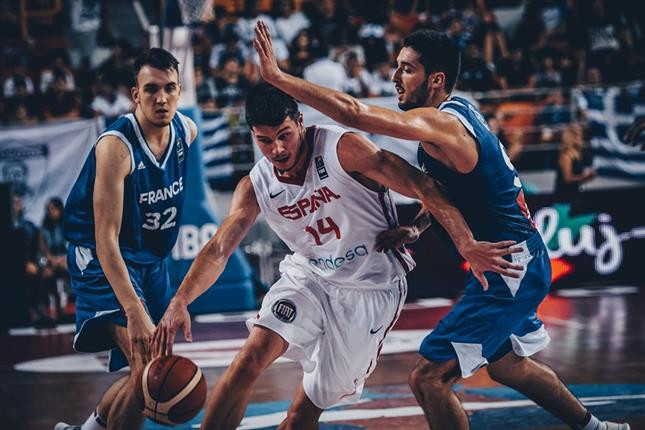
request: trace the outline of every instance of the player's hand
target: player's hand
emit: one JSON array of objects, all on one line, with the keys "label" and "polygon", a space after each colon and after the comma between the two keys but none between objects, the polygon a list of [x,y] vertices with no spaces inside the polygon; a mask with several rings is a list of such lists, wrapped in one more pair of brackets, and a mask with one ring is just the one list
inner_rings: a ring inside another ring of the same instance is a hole
[{"label": "player's hand", "polygon": [[185,338],[188,342],[192,342],[191,324],[190,315],[185,304],[177,300],[173,299],[157,327],[152,338],[152,348],[154,356],[165,355],[171,355],[175,337],[178,330],[182,327]]},{"label": "player's hand", "polygon": [[484,290],[488,290],[488,283],[483,272],[491,271],[513,278],[519,278],[523,266],[510,262],[502,257],[512,253],[523,251],[521,247],[515,246],[515,241],[504,241],[495,243],[479,241],[474,241],[464,249],[460,250],[461,255],[470,263],[470,267],[473,274],[481,283]]},{"label": "player's hand", "polygon": [[397,249],[406,244],[415,242],[418,238],[420,234],[418,229],[412,226],[399,226],[383,231],[377,235],[375,247],[377,252],[381,252],[390,249]]},{"label": "player's hand", "polygon": [[277,64],[273,49],[271,36],[265,23],[261,19],[256,23],[255,30],[255,35],[253,42],[255,49],[259,55],[260,69],[260,74],[265,81],[269,83],[274,83],[281,77],[282,73]]},{"label": "player's hand", "polygon": [[150,341],[154,332],[155,327],[149,316],[142,307],[138,307],[137,310],[127,314],[127,331],[130,342],[130,348],[131,360],[135,361],[140,360],[146,364],[151,358]]}]

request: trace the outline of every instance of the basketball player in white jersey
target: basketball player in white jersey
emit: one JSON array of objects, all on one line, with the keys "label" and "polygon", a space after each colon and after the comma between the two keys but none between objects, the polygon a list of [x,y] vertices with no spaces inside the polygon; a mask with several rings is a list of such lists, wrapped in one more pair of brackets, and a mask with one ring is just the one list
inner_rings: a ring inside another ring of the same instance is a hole
[{"label": "basketball player in white jersey", "polygon": [[323,410],[339,402],[353,402],[359,399],[366,379],[374,369],[385,337],[399,316],[407,291],[405,275],[415,264],[404,248],[377,251],[376,236],[397,224],[396,211],[387,187],[422,201],[455,240],[461,253],[480,274],[485,270],[494,270],[512,276],[517,267],[501,257],[515,250],[514,242],[487,243],[474,240],[460,213],[443,198],[432,180],[394,154],[379,149],[362,136],[334,126],[305,127],[295,99],[267,84],[260,84],[250,91],[246,103],[246,120],[264,157],[237,186],[229,213],[214,236],[199,253],[153,336],[153,353],[170,355],[176,331],[182,327],[186,338],[190,340],[190,318],[186,307],[213,284],[224,269],[228,258],[249,230],[259,213],[263,212],[268,223],[293,252],[280,265],[281,278],[270,289],[256,318],[246,321],[251,333],[240,352],[218,382],[208,403],[202,429],[234,429],[240,423],[254,382],[273,361],[283,355],[300,362],[304,371],[302,383],[280,429],[314,429]]}]

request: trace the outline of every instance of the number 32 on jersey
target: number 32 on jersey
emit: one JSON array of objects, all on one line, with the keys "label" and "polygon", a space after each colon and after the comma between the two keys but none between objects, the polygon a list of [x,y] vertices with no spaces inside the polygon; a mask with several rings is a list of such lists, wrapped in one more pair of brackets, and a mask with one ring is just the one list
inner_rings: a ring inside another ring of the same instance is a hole
[{"label": "number 32 on jersey", "polygon": [[141,227],[147,230],[164,230],[175,226],[176,222],[177,208],[173,206],[167,208],[162,212],[151,212],[145,213],[145,222]]}]

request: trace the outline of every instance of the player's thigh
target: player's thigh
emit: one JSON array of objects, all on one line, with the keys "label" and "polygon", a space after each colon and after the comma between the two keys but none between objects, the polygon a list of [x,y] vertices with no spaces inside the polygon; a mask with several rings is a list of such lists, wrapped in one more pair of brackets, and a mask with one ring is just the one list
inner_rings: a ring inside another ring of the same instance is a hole
[{"label": "player's thigh", "polygon": [[131,346],[130,339],[128,334],[127,327],[117,324],[113,322],[107,322],[107,330],[110,335],[127,360],[131,370],[140,367],[137,362],[133,362],[131,351],[132,351]]}]

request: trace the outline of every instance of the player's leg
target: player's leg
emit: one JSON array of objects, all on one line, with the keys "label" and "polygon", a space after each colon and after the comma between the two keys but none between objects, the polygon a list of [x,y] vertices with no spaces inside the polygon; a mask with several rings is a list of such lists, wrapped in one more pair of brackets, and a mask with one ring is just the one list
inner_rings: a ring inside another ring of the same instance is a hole
[{"label": "player's leg", "polygon": [[278,430],[314,430],[318,428],[318,421],[323,410],[314,405],[305,393],[302,383],[299,386],[294,399],[291,404],[288,410],[286,419],[279,425]]},{"label": "player's leg", "polygon": [[439,363],[431,361],[422,357],[415,366],[409,376],[409,384],[417,401],[421,406],[431,429],[452,429],[457,430],[468,429],[468,418],[460,402],[452,388],[461,375],[459,363],[454,359]]},{"label": "player's leg", "polygon": [[264,370],[287,350],[288,343],[279,335],[267,328],[257,325],[252,328],[249,336],[242,349],[237,355],[217,383],[210,398],[207,403],[205,414],[201,428],[214,430],[235,429],[241,421],[253,384]]},{"label": "player's leg", "polygon": [[[128,360],[130,371],[125,382],[117,381],[107,392],[103,399],[114,392],[113,399],[109,405],[108,413],[106,419],[108,430],[117,429],[136,429],[140,428],[143,422],[143,414],[137,403],[135,395],[136,379],[146,364],[137,353],[132,360],[130,352],[130,342],[126,327],[110,323],[108,329],[116,343]],[[121,386],[114,387],[117,383]]]},{"label": "player's leg", "polygon": [[611,423],[601,423],[591,415],[560,379],[556,373],[547,365],[529,357],[521,357],[511,351],[501,358],[488,366],[490,377],[497,382],[515,389],[523,394],[573,428],[578,429],[614,429],[629,429],[628,425],[623,425]]}]

